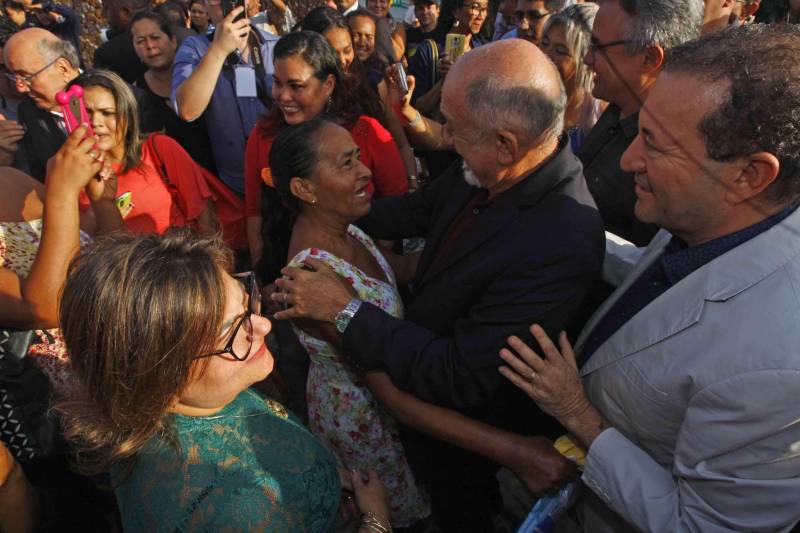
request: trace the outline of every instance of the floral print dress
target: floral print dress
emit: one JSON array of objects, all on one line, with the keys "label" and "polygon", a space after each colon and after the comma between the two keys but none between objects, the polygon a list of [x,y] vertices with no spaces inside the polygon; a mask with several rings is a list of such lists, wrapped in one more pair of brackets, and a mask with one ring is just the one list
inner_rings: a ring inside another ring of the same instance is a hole
[{"label": "floral print dress", "polygon": [[[0,222],[0,266],[9,269],[22,278],[27,276],[32,266],[40,245],[43,219],[31,221],[13,222]],[[65,394],[71,384],[68,355],[59,328],[48,330],[36,330],[34,339],[27,354],[49,379],[56,393]],[[88,244],[90,239],[81,231],[81,246]]]},{"label": "floral print dress", "polygon": [[[374,468],[389,491],[392,513],[392,522],[395,527],[408,527],[431,513],[427,496],[417,485],[403,452],[396,423],[381,407],[359,377],[347,367],[341,354],[331,344],[313,337],[295,328],[301,342],[309,354],[311,361],[307,385],[307,394],[310,430],[333,451],[346,468]],[[373,304],[395,317],[402,317],[404,311],[392,269],[371,239],[355,226],[349,226],[348,233],[363,244],[375,258],[389,282],[370,277],[353,265],[324,250],[313,248],[301,251],[290,262],[290,266],[299,267],[308,256],[323,261],[349,282],[363,301]]]}]

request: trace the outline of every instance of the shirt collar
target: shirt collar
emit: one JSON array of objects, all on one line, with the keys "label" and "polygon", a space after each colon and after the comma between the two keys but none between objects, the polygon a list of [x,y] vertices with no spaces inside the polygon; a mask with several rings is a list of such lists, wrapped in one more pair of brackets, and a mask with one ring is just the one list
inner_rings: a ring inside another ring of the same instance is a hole
[{"label": "shirt collar", "polygon": [[696,270],[715,259],[751,239],[782,221],[794,212],[800,204],[793,204],[780,212],[765,219],[760,222],[731,234],[721,237],[694,247],[690,247],[680,239],[674,236],[668,244],[661,259],[661,265],[671,286],[676,284]]}]

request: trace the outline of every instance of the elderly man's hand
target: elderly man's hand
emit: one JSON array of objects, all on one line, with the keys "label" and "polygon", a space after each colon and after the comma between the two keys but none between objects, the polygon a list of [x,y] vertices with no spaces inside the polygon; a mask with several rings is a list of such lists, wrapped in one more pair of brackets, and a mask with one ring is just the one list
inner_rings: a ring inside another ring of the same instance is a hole
[{"label": "elderly man's hand", "polygon": [[271,294],[271,299],[280,304],[285,304],[285,310],[275,313],[275,318],[280,319],[309,318],[320,321],[334,323],[336,316],[356,294],[352,287],[326,264],[316,259],[308,258],[303,263],[308,269],[286,267],[280,271],[284,276],[274,281],[279,290]]},{"label": "elderly man's hand", "polygon": [[499,371],[532,398],[543,411],[561,421],[573,417],[586,409],[588,402],[583,390],[573,351],[565,333],[562,332],[559,339],[561,351],[555,346],[541,327],[533,324],[531,332],[543,350],[545,357],[541,357],[516,336],[509,337],[508,344],[517,352],[519,358],[509,350],[504,348],[500,352],[501,358],[507,362],[511,368],[502,366]]},{"label": "elderly man's hand", "polygon": [[542,328],[535,324],[529,329],[541,347],[545,357],[541,357],[517,337],[513,336],[508,339],[509,345],[517,352],[518,356],[507,349],[501,349],[500,356],[509,366],[500,367],[499,371],[532,398],[543,411],[555,418],[581,441],[587,450],[593,441],[609,424],[590,403],[583,389],[574,353],[565,333],[561,333],[559,340],[560,350],[556,347]]}]

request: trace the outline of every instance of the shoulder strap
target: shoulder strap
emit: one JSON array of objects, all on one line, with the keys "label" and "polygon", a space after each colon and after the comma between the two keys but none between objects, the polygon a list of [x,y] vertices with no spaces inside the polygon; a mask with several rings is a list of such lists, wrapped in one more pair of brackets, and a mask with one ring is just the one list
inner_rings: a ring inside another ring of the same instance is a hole
[{"label": "shoulder strap", "polygon": [[173,200],[173,204],[180,210],[185,220],[186,218],[186,213],[181,203],[179,196],[177,187],[171,181],[168,176],[166,166],[157,149],[155,139],[158,135],[164,135],[160,133],[151,133],[145,142],[145,144],[151,153],[155,163],[157,172],[164,183]]},{"label": "shoulder strap", "polygon": [[431,48],[432,66],[432,73],[431,77],[432,83],[430,84],[434,85],[437,81],[437,70],[439,55],[438,45],[435,40],[431,39],[426,39],[425,42],[427,42]]}]

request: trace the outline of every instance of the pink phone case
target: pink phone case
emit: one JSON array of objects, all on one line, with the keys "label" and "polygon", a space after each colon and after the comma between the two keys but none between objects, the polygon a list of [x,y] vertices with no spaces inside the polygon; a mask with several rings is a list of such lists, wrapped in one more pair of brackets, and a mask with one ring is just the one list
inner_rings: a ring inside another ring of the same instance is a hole
[{"label": "pink phone case", "polygon": [[68,90],[57,93],[56,100],[60,106],[64,117],[67,131],[68,134],[84,123],[88,126],[87,137],[95,135],[94,134],[90,124],[90,119],[86,110],[83,99],[84,89],[77,85],[72,85]]}]

